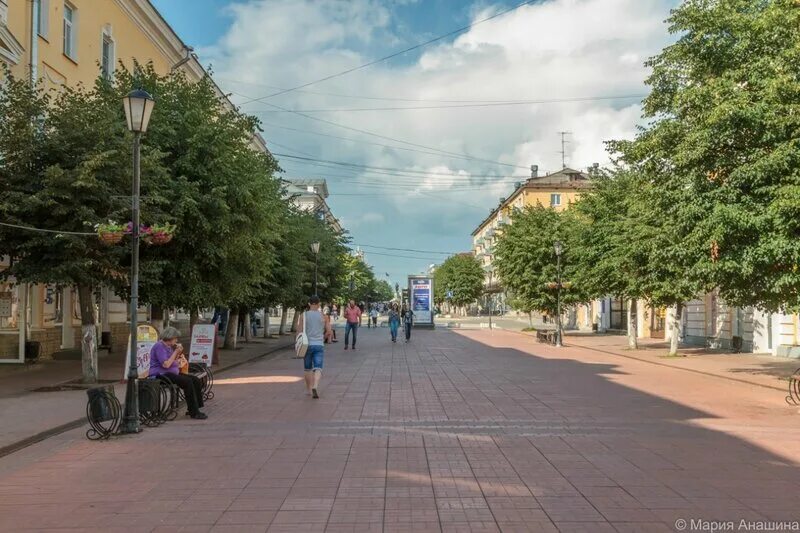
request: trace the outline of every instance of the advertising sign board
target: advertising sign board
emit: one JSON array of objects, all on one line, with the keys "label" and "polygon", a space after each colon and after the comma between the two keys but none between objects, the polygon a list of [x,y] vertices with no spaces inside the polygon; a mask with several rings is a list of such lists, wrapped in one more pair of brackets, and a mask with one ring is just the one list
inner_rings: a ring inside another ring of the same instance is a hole
[{"label": "advertising sign board", "polygon": [[431,326],[434,324],[433,315],[433,278],[425,276],[409,276],[409,290],[410,306],[414,314],[414,321],[415,325],[424,325]]}]

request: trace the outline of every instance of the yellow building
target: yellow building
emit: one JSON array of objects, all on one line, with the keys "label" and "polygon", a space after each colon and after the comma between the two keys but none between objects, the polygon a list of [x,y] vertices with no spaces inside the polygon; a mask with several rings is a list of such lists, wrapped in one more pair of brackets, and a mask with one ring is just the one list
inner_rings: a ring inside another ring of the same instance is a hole
[{"label": "yellow building", "polygon": [[[196,57],[148,0],[0,0],[0,62],[6,65],[15,77],[29,79],[50,89],[81,84],[90,86],[100,74],[111,78],[120,63],[132,70],[135,61],[141,64],[152,62],[156,71],[162,75],[179,68],[192,80],[199,80],[207,74]],[[76,292],[68,288],[60,290],[53,286],[28,286],[16,284],[0,284],[0,362],[19,362],[24,356],[24,340],[28,339],[40,342],[42,355],[46,357],[54,352],[79,346],[80,326]],[[98,302],[98,316],[104,343],[121,351],[127,342],[128,314],[126,304],[105,287]],[[257,135],[253,140],[253,149],[267,150],[263,139]],[[147,319],[147,309],[142,309],[139,319]],[[8,264],[8,258],[0,258],[0,268]],[[218,89],[219,97],[227,102],[224,93]]]},{"label": "yellow building", "polygon": [[[537,205],[561,210],[565,209],[579,198],[582,193],[591,187],[590,175],[568,168],[539,177],[534,166],[532,176],[524,182],[516,182],[514,190],[508,198],[501,198],[499,203],[472,233],[474,254],[481,263],[486,273],[485,287],[487,292],[492,294],[492,309],[504,308],[504,290],[493,273],[494,248],[504,226],[511,223],[511,216],[514,210]],[[597,321],[594,316],[594,304],[581,307],[567,316],[567,324],[578,328],[587,329],[592,327],[592,323]]]},{"label": "yellow building", "polygon": [[506,198],[502,198],[500,202],[472,233],[473,243],[473,252],[488,273],[493,271],[492,266],[495,244],[503,225],[510,223],[513,210],[537,205],[562,210],[577,200],[581,193],[592,186],[588,174],[567,167],[557,172],[542,176],[534,175],[524,182],[516,182],[514,191]]}]

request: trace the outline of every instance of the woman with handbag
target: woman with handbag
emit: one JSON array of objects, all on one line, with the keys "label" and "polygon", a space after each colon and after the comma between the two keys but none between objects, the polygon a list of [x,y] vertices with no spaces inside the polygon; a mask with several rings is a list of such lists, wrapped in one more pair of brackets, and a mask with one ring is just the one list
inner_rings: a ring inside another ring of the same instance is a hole
[{"label": "woman with handbag", "polygon": [[[166,327],[160,335],[161,340],[152,347],[150,353],[150,363],[149,376],[160,376],[175,384],[182,389],[187,405],[189,416],[194,419],[204,420],[208,416],[200,410],[203,406],[202,382],[198,377],[188,374],[188,362],[185,357],[182,345],[178,344],[179,331],[173,327]],[[182,372],[185,367],[186,373]]]},{"label": "woman with handbag", "polygon": [[306,393],[311,395],[315,399],[319,398],[319,386],[323,365],[325,340],[332,337],[330,319],[321,312],[319,296],[312,296],[309,301],[309,310],[303,313],[300,318],[299,328],[302,332],[297,336],[296,347],[298,357],[303,351]]}]

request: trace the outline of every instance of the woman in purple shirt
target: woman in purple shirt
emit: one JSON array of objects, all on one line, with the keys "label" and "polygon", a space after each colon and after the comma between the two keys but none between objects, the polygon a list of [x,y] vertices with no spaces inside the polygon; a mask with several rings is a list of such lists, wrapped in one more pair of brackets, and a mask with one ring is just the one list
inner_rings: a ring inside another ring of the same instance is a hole
[{"label": "woman in purple shirt", "polygon": [[188,414],[194,419],[206,419],[207,415],[199,410],[203,405],[202,382],[198,377],[192,375],[180,373],[180,367],[186,364],[182,346],[178,343],[179,331],[172,327],[166,327],[160,336],[160,340],[151,348],[149,376],[162,376],[182,389],[188,408]]}]

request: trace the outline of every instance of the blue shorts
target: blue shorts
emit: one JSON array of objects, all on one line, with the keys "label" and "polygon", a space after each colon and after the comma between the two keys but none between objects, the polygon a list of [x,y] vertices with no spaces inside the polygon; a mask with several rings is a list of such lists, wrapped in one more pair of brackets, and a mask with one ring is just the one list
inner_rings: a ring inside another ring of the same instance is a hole
[{"label": "blue shorts", "polygon": [[314,345],[309,345],[304,358],[304,368],[306,371],[317,370],[321,370],[323,366],[324,346]]}]

